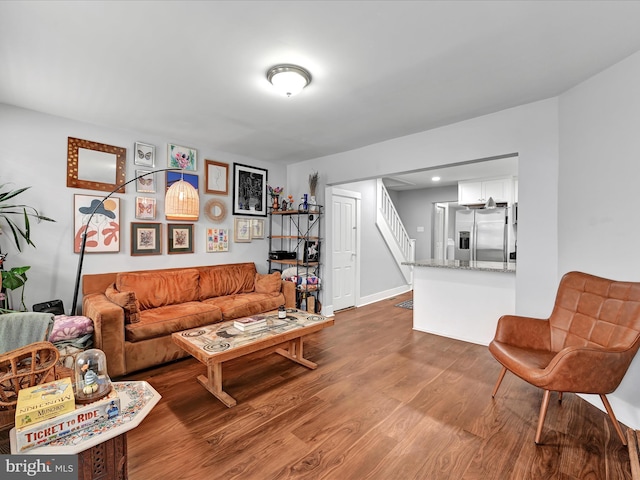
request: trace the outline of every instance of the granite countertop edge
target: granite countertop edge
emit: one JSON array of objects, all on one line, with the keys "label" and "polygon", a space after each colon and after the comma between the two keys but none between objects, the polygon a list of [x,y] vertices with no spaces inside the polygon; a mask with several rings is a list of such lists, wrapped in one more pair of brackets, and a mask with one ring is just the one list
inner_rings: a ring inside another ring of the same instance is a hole
[{"label": "granite countertop edge", "polygon": [[423,259],[410,262],[402,262],[403,265],[418,267],[444,268],[449,269],[487,271],[506,273],[516,273],[516,262],[500,262],[478,261],[449,260]]}]

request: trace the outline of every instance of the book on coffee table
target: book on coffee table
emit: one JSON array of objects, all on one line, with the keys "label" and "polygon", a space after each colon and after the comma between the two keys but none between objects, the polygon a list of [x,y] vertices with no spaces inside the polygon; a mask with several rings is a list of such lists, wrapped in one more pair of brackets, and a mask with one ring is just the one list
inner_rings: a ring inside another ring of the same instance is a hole
[{"label": "book on coffee table", "polygon": [[266,327],[267,323],[266,316],[262,315],[257,315],[255,316],[247,317],[234,320],[234,327],[239,330],[243,331],[247,331],[254,330]]}]

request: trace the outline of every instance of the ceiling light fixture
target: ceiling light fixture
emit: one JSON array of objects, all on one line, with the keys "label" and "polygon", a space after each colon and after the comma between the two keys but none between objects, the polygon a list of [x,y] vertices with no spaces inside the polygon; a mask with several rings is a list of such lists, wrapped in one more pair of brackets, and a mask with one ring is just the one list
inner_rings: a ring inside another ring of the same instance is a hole
[{"label": "ceiling light fixture", "polygon": [[435,176],[430,179],[434,182],[437,182],[441,180],[441,177],[437,176]]},{"label": "ceiling light fixture", "polygon": [[311,76],[309,72],[303,68],[295,65],[287,64],[281,64],[273,67],[267,71],[267,80],[275,87],[277,91],[289,97],[297,94],[311,82]]}]

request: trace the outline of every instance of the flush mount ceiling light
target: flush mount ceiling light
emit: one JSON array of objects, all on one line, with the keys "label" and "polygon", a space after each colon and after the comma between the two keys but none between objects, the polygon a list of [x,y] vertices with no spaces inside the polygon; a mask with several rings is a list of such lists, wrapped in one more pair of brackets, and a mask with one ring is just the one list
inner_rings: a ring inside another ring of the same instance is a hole
[{"label": "flush mount ceiling light", "polygon": [[311,82],[311,76],[309,72],[303,68],[295,65],[286,64],[277,65],[268,70],[267,74],[267,78],[271,84],[275,87],[277,91],[289,97],[297,94]]}]

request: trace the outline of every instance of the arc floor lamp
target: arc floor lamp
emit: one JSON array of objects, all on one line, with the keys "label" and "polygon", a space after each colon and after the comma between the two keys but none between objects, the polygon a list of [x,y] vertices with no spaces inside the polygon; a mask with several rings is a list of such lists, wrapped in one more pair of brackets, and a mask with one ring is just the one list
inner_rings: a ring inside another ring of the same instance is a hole
[{"label": "arc floor lamp", "polygon": [[[168,219],[173,220],[197,220],[199,213],[199,200],[198,193],[193,186],[182,178],[180,180],[172,184],[167,191],[165,198],[165,214]],[[76,315],[79,290],[84,257],[86,248],[87,232],[91,221],[95,213],[103,206],[105,201],[123,187],[142,178],[159,172],[168,171],[184,171],[179,168],[165,168],[144,173],[119,185],[97,203],[91,212],[87,220],[85,229],[82,235],[82,241],[79,256],[75,281],[74,291],[70,316]]]}]

